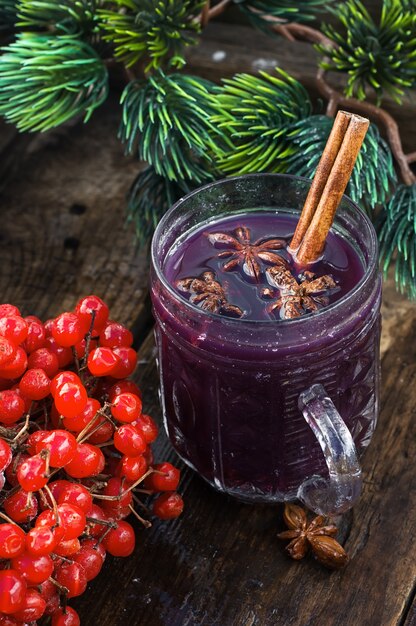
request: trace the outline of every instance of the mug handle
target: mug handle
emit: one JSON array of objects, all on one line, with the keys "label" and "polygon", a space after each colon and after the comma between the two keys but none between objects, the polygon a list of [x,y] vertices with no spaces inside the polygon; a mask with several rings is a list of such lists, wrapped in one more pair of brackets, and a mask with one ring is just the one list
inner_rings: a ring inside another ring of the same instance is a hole
[{"label": "mug handle", "polygon": [[323,386],[319,384],[315,384],[300,394],[298,402],[299,407],[306,421],[311,428],[319,443],[323,452],[328,469],[329,475],[328,479],[315,475],[305,480],[299,487],[297,496],[308,508],[317,513],[326,516],[333,516],[343,513],[353,506],[361,494],[362,484],[361,468],[358,460],[357,451],[350,432]]}]

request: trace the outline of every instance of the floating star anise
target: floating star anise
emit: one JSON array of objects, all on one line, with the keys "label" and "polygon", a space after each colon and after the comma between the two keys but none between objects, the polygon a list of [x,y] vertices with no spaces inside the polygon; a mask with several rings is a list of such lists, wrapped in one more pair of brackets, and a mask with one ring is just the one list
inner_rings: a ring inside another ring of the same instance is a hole
[{"label": "floating star anise", "polygon": [[261,268],[259,260],[286,267],[287,263],[275,250],[284,248],[287,244],[284,240],[275,238],[263,239],[259,239],[252,243],[250,229],[242,225],[234,230],[235,236],[225,233],[220,232],[207,234],[209,241],[214,245],[219,244],[229,246],[231,249],[220,252],[217,257],[230,259],[223,266],[224,271],[229,271],[241,266],[245,274],[258,280],[261,272]]},{"label": "floating star anise", "polygon": [[338,569],[342,567],[347,563],[349,559],[343,547],[333,538],[337,533],[337,526],[327,523],[324,517],[320,515],[316,516],[312,521],[308,522],[307,516],[305,510],[294,504],[286,503],[283,516],[285,522],[289,530],[281,532],[277,536],[281,539],[291,539],[290,543],[286,546],[286,550],[293,559],[298,560],[304,558],[310,548],[316,559],[322,564],[331,569]]},{"label": "floating star anise", "polygon": [[241,317],[244,313],[239,307],[229,303],[224,289],[221,285],[215,278],[214,272],[210,271],[206,271],[198,277],[185,278],[177,281],[176,286],[179,290],[190,294],[190,301],[204,310],[216,313],[223,313],[235,317]]},{"label": "floating star anise", "polygon": [[278,265],[267,269],[266,273],[269,283],[280,290],[280,298],[271,304],[268,309],[271,312],[279,308],[281,317],[285,319],[294,318],[317,310],[321,307],[327,305],[329,301],[328,297],[322,294],[326,291],[337,287],[336,283],[330,275],[326,275],[318,277],[313,273],[309,271],[305,271],[300,278],[299,283],[289,270]]}]

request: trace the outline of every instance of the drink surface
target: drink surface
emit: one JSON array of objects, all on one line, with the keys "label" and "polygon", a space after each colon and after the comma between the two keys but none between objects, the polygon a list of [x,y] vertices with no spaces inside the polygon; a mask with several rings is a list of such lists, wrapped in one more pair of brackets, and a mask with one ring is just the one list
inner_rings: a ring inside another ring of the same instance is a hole
[{"label": "drink surface", "polygon": [[176,245],[169,253],[165,261],[164,270],[167,279],[180,295],[202,309],[223,315],[257,321],[276,320],[312,313],[340,299],[358,283],[364,274],[363,264],[358,254],[347,240],[338,233],[330,231],[323,256],[305,272],[296,267],[287,248],[295,229],[298,217],[287,213],[278,213],[271,210],[248,211],[243,215],[235,215],[202,224]]}]

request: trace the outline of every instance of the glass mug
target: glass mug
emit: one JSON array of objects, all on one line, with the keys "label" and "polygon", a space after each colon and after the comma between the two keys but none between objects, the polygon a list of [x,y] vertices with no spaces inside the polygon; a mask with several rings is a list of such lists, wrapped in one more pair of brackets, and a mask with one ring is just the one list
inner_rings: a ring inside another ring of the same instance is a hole
[{"label": "glass mug", "polygon": [[222,180],[200,188],[178,201],[163,217],[156,230],[152,241],[151,294],[155,318],[161,400],[166,431],[178,455],[216,489],[248,502],[276,502],[299,498],[308,508],[325,515],[338,514],[352,507],[361,492],[361,470],[358,457],[370,442],[377,420],[380,372],[379,354],[381,285],[376,234],[370,221],[352,201],[344,196],[332,227],[353,246],[364,266],[364,274],[353,289],[334,303],[312,314],[293,319],[257,321],[225,317],[197,308],[174,290],[164,275],[164,264],[168,251],[201,223],[255,209],[300,215],[310,184],[309,180],[285,175],[256,174]]}]

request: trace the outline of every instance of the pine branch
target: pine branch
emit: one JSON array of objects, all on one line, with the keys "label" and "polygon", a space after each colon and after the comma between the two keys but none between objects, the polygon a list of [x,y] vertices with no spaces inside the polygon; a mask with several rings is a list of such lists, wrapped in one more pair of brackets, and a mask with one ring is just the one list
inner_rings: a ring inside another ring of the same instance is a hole
[{"label": "pine branch", "polygon": [[255,26],[270,33],[270,20],[277,20],[282,24],[289,22],[307,22],[316,18],[318,13],[328,8],[328,6],[334,2],[334,0],[298,0],[296,3],[291,0],[232,0],[239,8],[250,20]]},{"label": "pine branch", "polygon": [[416,17],[414,0],[384,0],[379,24],[375,23],[360,0],[346,0],[348,1],[336,4],[333,11],[340,21],[341,30],[333,25],[323,25],[322,30],[336,45],[318,45],[317,49],[326,57],[321,63],[322,69],[348,73],[348,80],[345,92],[346,96],[355,96],[360,100],[366,99],[366,87],[372,88],[380,102],[385,92],[389,93],[399,104],[406,90],[416,84]]},{"label": "pine branch", "polygon": [[97,32],[97,10],[101,3],[101,0],[68,0],[55,2],[51,0],[18,0],[18,26],[26,30],[38,32],[39,31],[45,34],[56,34],[62,36],[72,36],[90,37],[92,33]]},{"label": "pine branch", "polygon": [[378,227],[382,265],[384,271],[386,274],[393,259],[395,258],[395,276],[396,284],[401,293],[406,293],[411,298],[416,299],[416,184],[408,186],[400,185],[383,209],[378,222]]},{"label": "pine branch", "polygon": [[211,154],[216,149],[216,140],[220,142],[222,135],[209,119],[217,109],[216,93],[219,89],[208,81],[192,76],[181,74],[166,75],[161,71],[147,79],[131,81],[122,94],[123,116],[120,132],[121,139],[126,143],[126,151],[130,154],[137,153],[138,157],[152,165],[158,174],[172,180],[192,180],[199,183],[211,179],[213,162]]},{"label": "pine branch", "polygon": [[200,32],[200,22],[197,18],[206,0],[115,0],[119,10],[99,10],[102,28],[106,33],[103,39],[114,44],[115,48],[115,56],[129,67],[144,58],[148,61],[146,71],[159,68],[168,64],[173,67],[181,67],[185,64],[184,53],[184,48],[197,42],[195,35]]},{"label": "pine branch", "polygon": [[288,137],[296,123],[311,114],[311,105],[308,93],[300,83],[281,70],[276,70],[278,77],[261,71],[257,77],[247,74],[238,74],[231,79],[226,79],[217,100],[221,109],[211,120],[226,133],[229,140],[227,145],[216,145],[217,166],[226,174],[244,174],[250,172],[285,172],[287,160],[294,152],[294,148]]},{"label": "pine branch", "polygon": [[[371,124],[356,162],[346,193],[371,215],[377,205],[385,203],[391,193],[391,189],[398,182],[393,166],[392,154],[387,144],[381,137],[376,125]],[[296,152],[288,159],[288,172],[297,175],[313,178],[314,174],[333,124],[333,119],[323,115],[315,115],[300,121],[295,125],[290,135]]]},{"label": "pine branch", "polygon": [[43,131],[59,125],[75,116],[83,115],[86,122],[94,110],[105,100],[108,90],[108,77],[107,70],[103,62],[89,45],[76,39],[51,37],[31,34],[20,34],[16,41],[3,49],[0,66],[0,114],[4,115],[9,122],[13,122],[20,130]]}]

